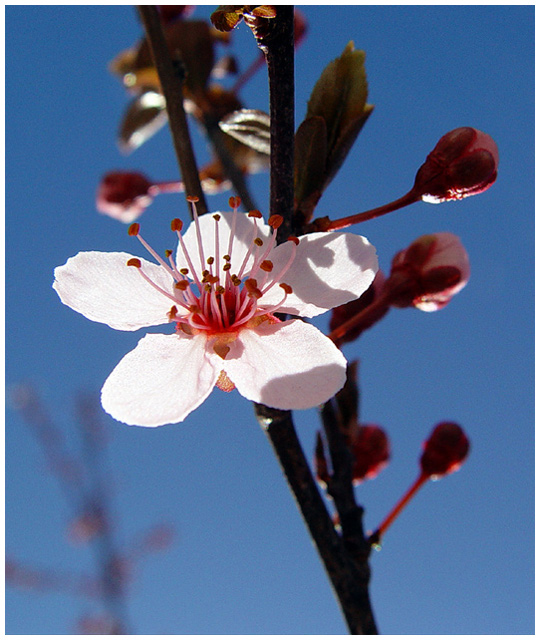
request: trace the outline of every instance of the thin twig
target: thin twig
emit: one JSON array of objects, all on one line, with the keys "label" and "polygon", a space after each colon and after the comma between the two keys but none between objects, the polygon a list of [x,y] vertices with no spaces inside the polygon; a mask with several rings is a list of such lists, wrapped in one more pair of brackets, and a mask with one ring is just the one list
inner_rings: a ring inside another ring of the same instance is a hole
[{"label": "thin twig", "polygon": [[[172,60],[169,52],[156,6],[150,5],[139,5],[138,10],[145,28],[148,42],[159,78],[166,104],[173,143],[180,168],[187,195],[200,198],[196,204],[197,212],[201,215],[208,211],[204,194],[201,185],[194,153],[190,138],[183,100],[183,67],[180,60]],[[191,214],[191,206],[188,202],[188,209]]]}]

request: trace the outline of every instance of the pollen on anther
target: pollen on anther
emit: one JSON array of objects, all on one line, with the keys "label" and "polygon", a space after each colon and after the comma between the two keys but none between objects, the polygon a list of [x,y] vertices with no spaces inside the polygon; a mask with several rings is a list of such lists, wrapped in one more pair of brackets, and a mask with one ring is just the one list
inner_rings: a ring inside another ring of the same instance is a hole
[{"label": "pollen on anther", "polygon": [[264,243],[262,239],[258,237],[254,239],[254,244],[259,247],[262,247]]},{"label": "pollen on anther", "polygon": [[263,271],[270,273],[273,269],[273,263],[269,260],[263,260],[265,261],[261,262],[260,267]]},{"label": "pollen on anther", "polygon": [[168,315],[169,321],[171,321],[175,318],[176,318],[178,311],[177,307],[174,305],[173,305],[167,315]]},{"label": "pollen on anther", "polygon": [[178,218],[176,218],[171,221],[171,230],[176,232],[177,231],[181,231],[183,227],[183,221]]},{"label": "pollen on anther", "polygon": [[277,229],[282,225],[283,221],[284,220],[282,216],[277,214],[275,214],[269,217],[268,223],[272,228]]},{"label": "pollen on anther", "polygon": [[286,239],[289,241],[290,241],[294,242],[297,245],[299,245],[300,239],[295,236],[290,236]]},{"label": "pollen on anther", "polygon": [[224,294],[226,290],[224,289],[226,288],[221,285],[220,284],[217,288],[216,286],[216,295],[220,295]]},{"label": "pollen on anther", "polygon": [[190,283],[186,280],[182,280],[180,281],[175,283],[174,287],[177,289],[184,291],[188,288],[189,284]]},{"label": "pollen on anther", "polygon": [[223,267],[223,271],[228,271],[232,268],[232,264],[230,263],[226,263]]},{"label": "pollen on anther", "polygon": [[244,284],[249,296],[258,299],[262,297],[262,293],[257,285],[257,281],[252,278],[248,278]]},{"label": "pollen on anther", "polygon": [[263,217],[262,214],[259,210],[252,210],[248,212],[248,217],[258,218],[262,218]]},{"label": "pollen on anther", "polygon": [[180,273],[183,275],[188,275],[189,273],[189,269],[184,267],[180,269]]},{"label": "pollen on anther", "polygon": [[172,250],[167,250],[169,249],[165,250],[165,257],[169,258],[172,254],[173,253]]},{"label": "pollen on anther", "polygon": [[242,280],[235,274],[234,273],[231,277],[231,279],[232,283],[236,286],[240,286],[242,282]]},{"label": "pollen on anther", "polygon": [[237,196],[234,196],[229,198],[229,206],[233,209],[237,209],[239,208],[241,203],[241,199]]},{"label": "pollen on anther", "polygon": [[140,259],[136,258],[132,258],[127,261],[127,266],[133,266],[131,267],[141,268],[141,263]]},{"label": "pollen on anther", "polygon": [[189,311],[192,313],[196,314],[201,312],[201,310],[199,306],[197,305],[190,305],[189,307]]},{"label": "pollen on anther", "polygon": [[186,198],[187,201],[191,203],[195,203],[199,202],[199,198],[198,196],[194,196],[188,195]]},{"label": "pollen on anther", "polygon": [[213,259],[215,258],[210,256],[207,260],[208,261],[206,261],[208,265],[210,265],[214,264],[215,259]]},{"label": "pollen on anther", "polygon": [[139,233],[140,227],[139,223],[133,223],[129,226],[128,231],[128,235],[133,236],[137,236]]},{"label": "pollen on anther", "polygon": [[213,216],[214,220],[219,221],[221,218],[222,217],[218,214],[214,214]]},{"label": "pollen on anther", "polygon": [[293,290],[291,286],[285,283],[280,283],[279,285],[285,292],[285,293],[289,294],[289,295],[293,293]]},{"label": "pollen on anther", "polygon": [[231,258],[231,256],[227,254],[223,256],[223,258],[226,262],[230,262]]}]

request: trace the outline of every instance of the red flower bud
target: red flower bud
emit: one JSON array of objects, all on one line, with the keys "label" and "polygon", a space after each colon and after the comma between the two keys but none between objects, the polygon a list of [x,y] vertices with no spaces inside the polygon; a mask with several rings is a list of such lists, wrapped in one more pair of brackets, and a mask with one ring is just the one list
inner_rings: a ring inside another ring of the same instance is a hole
[{"label": "red flower bud", "polygon": [[459,199],[485,191],[496,181],[498,166],[498,151],[496,143],[489,135],[471,127],[460,127],[444,135],[439,141],[417,173],[413,189],[425,202],[436,203]]},{"label": "red flower bud", "polygon": [[131,223],[140,216],[151,203],[153,199],[149,192],[153,184],[142,174],[134,172],[113,171],[106,174],[102,179],[97,191],[96,200],[96,207],[99,212],[126,223]]},{"label": "red flower bud", "polygon": [[431,477],[438,477],[446,475],[458,470],[467,456],[470,446],[468,438],[460,426],[454,423],[445,422],[437,425],[424,445],[424,450],[420,460],[420,464],[423,475]]},{"label": "red flower bud", "polygon": [[365,478],[371,479],[377,476],[380,471],[387,465],[390,457],[390,451],[389,442],[386,434],[379,426],[372,424],[366,424],[358,427],[352,446],[354,458],[353,475],[353,482],[357,484],[361,483]]},{"label": "red flower bud", "polygon": [[459,238],[450,232],[441,232],[422,236],[412,243],[408,248],[397,253],[393,260],[390,275],[385,284],[384,292],[391,297],[391,305],[398,307],[414,306],[422,311],[433,311],[443,308],[468,282],[470,275],[468,255]]}]

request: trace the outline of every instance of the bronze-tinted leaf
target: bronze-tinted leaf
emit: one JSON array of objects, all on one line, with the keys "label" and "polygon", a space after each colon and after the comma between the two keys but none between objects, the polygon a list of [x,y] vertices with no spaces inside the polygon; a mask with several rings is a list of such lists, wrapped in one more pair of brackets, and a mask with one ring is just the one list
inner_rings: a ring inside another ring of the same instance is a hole
[{"label": "bronze-tinted leaf", "polygon": [[159,93],[151,90],[144,93],[133,100],[129,106],[123,118],[120,129],[118,143],[122,151],[126,153],[132,152],[148,139],[167,122],[167,114],[165,106],[165,98]]},{"label": "bronze-tinted leaf", "polygon": [[354,44],[350,42],[340,57],[332,61],[323,71],[313,90],[308,104],[307,117],[319,116],[325,119],[327,130],[327,185],[343,161],[373,107],[366,104],[368,88],[364,66],[365,52],[354,49]]},{"label": "bronze-tinted leaf", "polygon": [[315,115],[303,121],[296,132],[295,141],[294,183],[295,205],[296,210],[302,213],[304,222],[308,222],[317,203],[322,193],[326,174],[327,140],[326,124],[324,118]]},{"label": "bronze-tinted leaf", "polygon": [[270,156],[270,116],[264,112],[253,109],[241,109],[233,112],[220,121],[219,125],[222,130],[231,136],[249,147]]},{"label": "bronze-tinted leaf", "polygon": [[[263,5],[250,8],[249,14],[250,12],[253,16],[261,18],[276,18],[276,8],[271,5]],[[245,7],[248,9],[248,6]]]},{"label": "bronze-tinted leaf", "polygon": [[211,15],[210,19],[215,28],[221,31],[230,31],[235,28],[243,17],[244,5],[220,5]]},{"label": "bronze-tinted leaf", "polygon": [[343,128],[340,136],[335,143],[331,153],[327,160],[327,173],[325,183],[325,187],[329,184],[343,163],[357,137],[374,108],[374,105],[365,105],[364,114],[351,120],[347,126]]}]

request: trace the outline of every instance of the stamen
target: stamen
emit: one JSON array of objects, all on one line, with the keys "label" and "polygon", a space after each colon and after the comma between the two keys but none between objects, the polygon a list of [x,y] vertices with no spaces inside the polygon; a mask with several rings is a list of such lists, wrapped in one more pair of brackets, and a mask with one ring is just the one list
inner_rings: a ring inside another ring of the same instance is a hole
[{"label": "stamen", "polygon": [[133,236],[137,236],[139,232],[140,228],[140,227],[139,223],[132,223],[128,229],[128,235]]},{"label": "stamen", "polygon": [[296,243],[292,240],[292,249],[290,257],[285,265],[282,269],[267,286],[263,288],[263,295],[282,278],[289,269],[294,261],[296,254]]},{"label": "stamen", "polygon": [[262,239],[258,237],[256,237],[254,241],[254,244],[258,247],[262,247],[264,243]]},{"label": "stamen", "polygon": [[132,258],[127,261],[127,266],[131,266],[135,267],[139,269],[141,268],[141,263],[140,259],[136,258]]},{"label": "stamen", "polygon": [[285,292],[285,293],[289,295],[293,293],[293,290],[291,286],[286,283],[280,283],[279,285]]},{"label": "stamen", "polygon": [[259,210],[252,210],[248,212],[248,217],[259,218],[259,219],[263,217],[262,214]]},{"label": "stamen", "polygon": [[237,196],[233,196],[229,198],[229,206],[233,209],[237,209],[239,208],[241,203],[241,199]]},{"label": "stamen", "polygon": [[260,265],[260,269],[264,271],[270,273],[273,269],[273,263],[269,260],[263,260]]},{"label": "stamen", "polygon": [[275,214],[269,217],[268,223],[272,228],[277,230],[282,224],[284,219],[281,215]]}]

